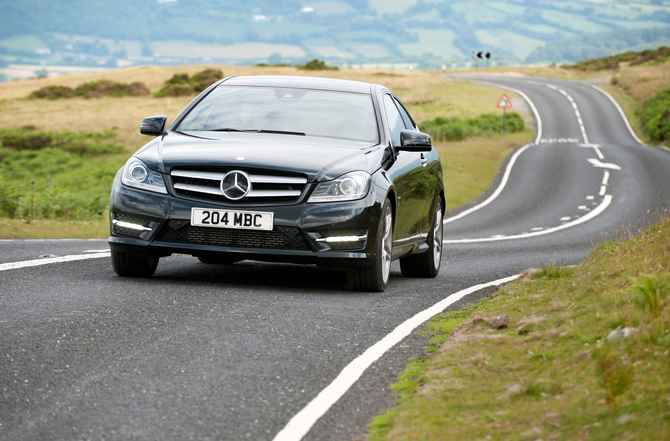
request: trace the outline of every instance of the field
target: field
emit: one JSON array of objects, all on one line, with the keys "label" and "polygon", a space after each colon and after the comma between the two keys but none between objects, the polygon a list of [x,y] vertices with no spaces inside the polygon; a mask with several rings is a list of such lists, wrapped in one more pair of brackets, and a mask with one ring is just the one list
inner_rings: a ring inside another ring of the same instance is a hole
[{"label": "field", "polygon": [[[193,74],[209,67],[223,70],[225,76],[240,75],[304,75],[325,76],[384,84],[396,93],[406,105],[418,123],[438,117],[459,117],[465,119],[496,111],[495,106],[502,91],[490,87],[449,79],[437,73],[423,72],[393,72],[377,70],[305,71],[290,67],[241,67],[213,65],[208,66],[144,67],[22,81],[0,84],[0,129],[15,129],[27,126],[50,132],[95,132],[112,131],[117,134],[113,141],[124,146],[127,153],[105,155],[92,158],[67,158],[83,173],[102,173],[95,186],[110,188],[114,171],[150,138],[139,135],[139,123],[144,116],[165,114],[171,122],[194,96],[157,98],[153,96],[91,99],[77,98],[51,100],[25,99],[29,94],[45,86],[56,85],[74,88],[83,83],[105,79],[123,83],[144,82],[152,92],[158,91],[166,80],[176,73]],[[448,209],[454,208],[478,196],[486,190],[494,178],[505,155],[515,147],[530,142],[533,131],[528,127],[525,131],[504,137],[500,136],[470,138],[464,141],[436,144],[444,165]],[[74,171],[58,169],[64,174],[59,178],[47,173],[50,168],[48,152],[37,159],[38,153],[30,153],[29,175],[11,173],[5,158],[0,179],[0,189],[11,187],[22,199],[24,208],[19,217],[26,218],[30,197],[44,198],[51,182],[57,182],[59,192],[83,193],[88,188],[77,188]],[[99,228],[88,232],[88,237],[106,237],[105,213],[97,209],[76,217],[76,222],[93,221]],[[27,237],[46,237],[36,222],[31,228],[0,228],[0,238]],[[42,207],[53,223],[65,222],[66,218],[55,210]],[[75,235],[72,229],[59,228],[53,237],[69,237]],[[521,106],[520,113],[528,122],[533,119]],[[27,221],[39,219],[33,206],[30,211],[34,215]],[[95,190],[100,192],[99,198],[106,198],[109,191]],[[518,97],[512,96],[515,103],[522,103]],[[106,179],[110,185],[103,185]]]}]

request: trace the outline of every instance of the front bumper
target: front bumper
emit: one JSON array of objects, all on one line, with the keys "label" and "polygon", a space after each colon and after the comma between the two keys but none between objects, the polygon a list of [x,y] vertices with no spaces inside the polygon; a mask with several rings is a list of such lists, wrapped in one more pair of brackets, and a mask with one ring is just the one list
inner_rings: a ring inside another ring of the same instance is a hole
[{"label": "front bumper", "polygon": [[[386,192],[373,184],[367,196],[357,201],[311,204],[246,206],[222,205],[190,200],[129,188],[115,180],[110,200],[111,232],[108,241],[111,249],[115,251],[161,257],[176,253],[213,258],[230,258],[234,260],[251,260],[313,264],[330,267],[358,267],[371,265],[375,260],[377,229]],[[192,207],[215,209],[227,209],[255,211],[273,211],[275,229],[271,232],[204,227],[194,227],[190,225]],[[357,236],[360,240],[347,243],[327,241],[323,238],[337,236]],[[127,228],[139,224],[142,228]]]}]

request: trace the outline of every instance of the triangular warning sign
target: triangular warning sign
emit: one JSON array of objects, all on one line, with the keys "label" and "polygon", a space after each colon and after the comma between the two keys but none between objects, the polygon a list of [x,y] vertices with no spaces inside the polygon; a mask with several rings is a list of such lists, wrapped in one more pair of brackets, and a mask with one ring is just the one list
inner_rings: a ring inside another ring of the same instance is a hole
[{"label": "triangular warning sign", "polygon": [[512,108],[511,100],[505,95],[507,94],[503,94],[499,101],[497,105],[498,108]]}]

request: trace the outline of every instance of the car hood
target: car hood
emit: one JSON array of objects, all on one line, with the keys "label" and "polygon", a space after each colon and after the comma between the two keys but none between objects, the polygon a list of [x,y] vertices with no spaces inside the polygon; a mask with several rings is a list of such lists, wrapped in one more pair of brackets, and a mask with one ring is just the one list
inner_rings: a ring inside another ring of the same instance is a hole
[{"label": "car hood", "polygon": [[257,168],[300,173],[306,175],[309,182],[331,180],[351,171],[361,170],[372,174],[382,165],[385,150],[385,146],[340,139],[278,134],[221,132],[169,132],[149,142],[134,155],[140,159],[151,169],[169,174],[173,167],[222,167],[238,169]]}]

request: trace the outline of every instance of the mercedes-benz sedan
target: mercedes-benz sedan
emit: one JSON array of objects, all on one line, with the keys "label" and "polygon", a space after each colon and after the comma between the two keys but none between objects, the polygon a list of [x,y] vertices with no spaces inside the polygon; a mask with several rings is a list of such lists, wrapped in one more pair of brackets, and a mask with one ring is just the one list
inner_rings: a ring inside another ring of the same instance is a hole
[{"label": "mercedes-benz sedan", "polygon": [[117,174],[113,184],[110,203],[111,233],[109,239],[113,268],[120,276],[147,277],[153,276],[160,258],[176,253],[190,254],[207,264],[231,264],[244,260],[313,264],[345,271],[350,289],[382,292],[388,285],[391,261],[399,258],[402,274],[411,277],[436,277],[440,268],[442,245],[442,219],[445,206],[441,163],[428,135],[421,133],[400,100],[388,89],[380,85],[341,80],[307,77],[256,76],[224,78],[203,92],[166,128],[166,116],[145,117],[140,132],[156,137],[133,155]]}]

